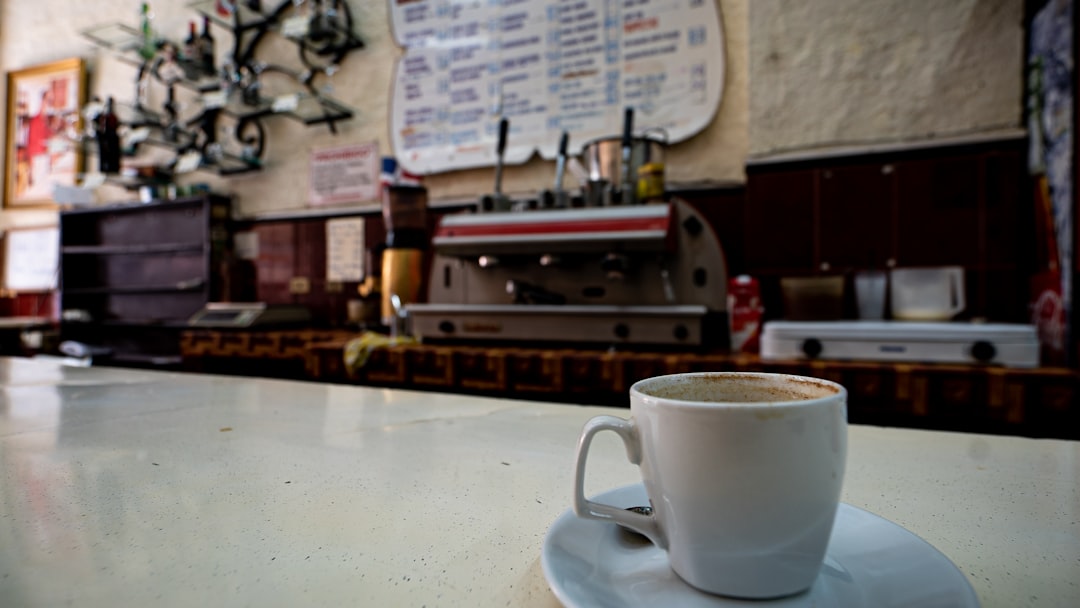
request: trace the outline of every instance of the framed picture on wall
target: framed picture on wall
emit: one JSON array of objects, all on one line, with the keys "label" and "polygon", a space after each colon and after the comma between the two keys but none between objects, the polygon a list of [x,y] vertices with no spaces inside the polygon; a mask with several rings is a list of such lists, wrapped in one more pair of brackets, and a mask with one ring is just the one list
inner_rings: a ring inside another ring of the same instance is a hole
[{"label": "framed picture on wall", "polygon": [[81,109],[85,99],[85,67],[81,58],[73,58],[10,72],[7,76],[7,118],[5,135],[4,208],[32,207],[51,204],[53,188],[57,185],[75,186],[82,163],[82,150],[79,144],[81,129]]}]

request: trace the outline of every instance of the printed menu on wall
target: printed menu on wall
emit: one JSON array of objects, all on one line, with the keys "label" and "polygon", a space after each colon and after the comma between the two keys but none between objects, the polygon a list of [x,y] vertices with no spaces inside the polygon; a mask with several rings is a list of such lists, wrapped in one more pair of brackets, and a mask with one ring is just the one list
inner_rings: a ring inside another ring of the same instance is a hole
[{"label": "printed menu on wall", "polygon": [[389,0],[395,40],[406,50],[398,63],[392,99],[391,138],[397,160],[410,172],[423,173],[493,165],[499,119],[507,116],[511,125],[504,158],[507,163],[523,163],[535,152],[548,159],[555,157],[561,132],[569,131],[572,154],[593,138],[621,136],[623,107],[635,108],[635,134],[650,130],[676,143],[698,133],[710,123],[721,101],[724,78],[723,37],[716,0]]}]

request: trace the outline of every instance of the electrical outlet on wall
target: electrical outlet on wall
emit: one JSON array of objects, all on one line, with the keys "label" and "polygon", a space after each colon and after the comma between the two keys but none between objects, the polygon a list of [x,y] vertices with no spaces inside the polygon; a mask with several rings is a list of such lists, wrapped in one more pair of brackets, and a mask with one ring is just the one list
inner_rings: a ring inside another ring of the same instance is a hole
[{"label": "electrical outlet on wall", "polygon": [[308,277],[292,277],[289,282],[289,293],[295,295],[302,295],[310,293],[310,281]]}]

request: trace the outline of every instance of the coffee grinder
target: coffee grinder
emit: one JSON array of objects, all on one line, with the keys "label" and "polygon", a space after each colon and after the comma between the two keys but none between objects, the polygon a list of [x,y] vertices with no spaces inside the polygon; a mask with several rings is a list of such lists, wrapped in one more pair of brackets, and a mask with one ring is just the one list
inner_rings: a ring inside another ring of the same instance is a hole
[{"label": "coffee grinder", "polygon": [[386,231],[386,248],[382,254],[381,291],[381,322],[389,327],[392,335],[397,335],[404,329],[405,315],[405,305],[421,301],[426,281],[424,262],[425,251],[428,245],[427,224],[427,190],[424,186],[402,185],[388,185],[383,188],[382,213]]}]

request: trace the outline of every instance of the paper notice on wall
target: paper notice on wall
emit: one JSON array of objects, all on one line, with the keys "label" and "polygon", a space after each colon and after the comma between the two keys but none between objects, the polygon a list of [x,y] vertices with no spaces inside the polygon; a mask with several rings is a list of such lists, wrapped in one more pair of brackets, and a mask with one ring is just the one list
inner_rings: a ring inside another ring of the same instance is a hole
[{"label": "paper notice on wall", "polygon": [[251,231],[238,232],[233,235],[234,249],[234,253],[238,259],[256,261],[259,256],[259,242],[258,233]]},{"label": "paper notice on wall", "polygon": [[59,229],[54,227],[19,229],[8,230],[4,235],[3,264],[3,288],[14,291],[48,291],[57,288],[59,252]]},{"label": "paper notice on wall", "polygon": [[365,143],[313,150],[311,154],[309,172],[309,206],[327,206],[351,203],[375,202],[379,200],[380,188],[379,180],[381,165],[377,142]]},{"label": "paper notice on wall", "polygon": [[363,218],[341,218],[326,221],[326,237],[327,249],[326,253],[327,281],[332,282],[361,282],[364,277],[364,271],[365,241],[364,237],[365,223]]}]

